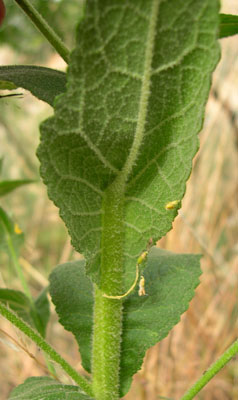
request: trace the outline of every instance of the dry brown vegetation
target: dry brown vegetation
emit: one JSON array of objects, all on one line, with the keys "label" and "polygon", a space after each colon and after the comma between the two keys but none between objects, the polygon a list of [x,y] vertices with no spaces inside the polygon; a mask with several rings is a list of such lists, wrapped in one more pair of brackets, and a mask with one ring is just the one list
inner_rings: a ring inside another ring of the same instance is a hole
[{"label": "dry brown vegetation", "polygon": [[[131,390],[124,400],[154,400],[165,398],[178,399],[188,388],[235,339],[238,331],[237,319],[238,257],[238,80],[238,36],[222,40],[222,59],[214,75],[213,86],[207,107],[204,128],[200,135],[201,148],[194,161],[193,172],[187,184],[187,191],[179,214],[174,223],[173,229],[157,244],[166,249],[180,253],[203,253],[202,265],[203,273],[200,284],[187,312],[182,316],[181,321],[162,342],[150,349],[146,355],[142,370],[135,376]],[[48,200],[42,184],[27,188],[28,194],[22,189],[6,198],[3,203],[15,216],[26,233],[26,244],[23,254],[22,264],[33,294],[37,294],[47,283],[47,277],[51,269],[57,264],[76,257],[71,248],[57,210]],[[33,155],[37,142],[37,121],[44,118],[49,111],[41,105],[40,116],[37,102],[33,102],[27,94],[25,100],[27,111],[21,114],[16,100],[14,101],[15,113],[19,121],[19,126],[12,123],[13,109],[0,117],[0,132],[1,144],[4,140],[7,175],[13,178],[21,171],[28,177],[34,176],[33,170],[38,167]],[[45,363],[40,351],[1,317],[0,324],[0,357],[1,361],[0,374],[1,400],[5,400],[11,389],[24,381],[27,377],[41,375],[45,372],[36,360]],[[238,375],[237,360],[233,359],[207,386],[196,399],[203,400],[238,400]],[[48,331],[48,340],[76,368],[81,368],[76,344],[71,334],[64,331],[58,322],[52,305],[52,315]],[[8,259],[1,256],[2,285],[20,289],[19,283],[13,272],[8,270]],[[224,12],[238,13],[238,5],[228,0]],[[36,115],[32,130],[36,132],[29,136],[29,122],[32,112]],[[14,344],[6,333],[23,345],[31,355]],[[59,379],[68,383],[68,378],[57,369]]]}]

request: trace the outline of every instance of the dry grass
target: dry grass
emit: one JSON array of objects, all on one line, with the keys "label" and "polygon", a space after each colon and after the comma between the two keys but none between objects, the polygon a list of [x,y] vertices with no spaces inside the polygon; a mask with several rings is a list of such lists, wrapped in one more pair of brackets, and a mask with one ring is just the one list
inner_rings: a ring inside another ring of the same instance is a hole
[{"label": "dry grass", "polygon": [[[177,400],[188,388],[227,347],[233,342],[237,335],[237,325],[238,247],[237,243],[238,209],[237,205],[238,195],[237,186],[238,178],[238,62],[237,37],[222,40],[222,59],[214,75],[213,88],[218,92],[218,99],[211,94],[207,107],[204,129],[200,135],[201,148],[194,162],[194,169],[187,185],[187,192],[183,202],[182,211],[175,221],[173,229],[159,242],[159,246],[180,253],[203,253],[202,265],[203,271],[201,282],[187,312],[182,316],[181,321],[162,342],[150,349],[146,355],[142,370],[135,376],[131,390],[124,400],[156,400],[163,396]],[[47,200],[44,187],[30,188],[32,200],[31,219],[25,215],[25,208],[21,204],[23,197],[13,198],[10,202],[11,208],[15,210],[27,233],[27,244],[24,256],[31,264],[23,263],[33,293],[37,293],[47,282],[48,271],[57,263],[66,261],[72,253],[62,224],[59,220],[56,209]],[[0,343],[1,373],[0,378],[1,400],[5,399],[12,388],[30,376],[42,375],[44,372],[37,362],[23,351],[17,351],[11,348],[6,341],[12,342],[4,333],[0,334],[5,343]],[[233,360],[208,384],[197,398],[201,400],[238,400],[238,386],[237,361]],[[62,355],[77,368],[80,368],[77,347],[71,335],[65,331],[57,322],[57,318],[52,309],[53,314],[48,331],[48,339]],[[1,329],[17,339],[38,359],[44,362],[41,353],[2,318]],[[32,176],[28,160],[22,156],[12,133],[15,146],[9,145],[9,157],[13,160],[20,161],[26,176]],[[11,274],[11,287],[18,288],[19,284],[16,278]],[[63,382],[69,382],[61,371],[57,371]],[[238,6],[234,2],[234,8],[229,11],[238,14]],[[9,282],[9,276],[4,274],[4,280]],[[35,147],[35,138],[30,146]],[[29,146],[29,137],[25,141]],[[24,132],[24,124],[20,127]]]}]

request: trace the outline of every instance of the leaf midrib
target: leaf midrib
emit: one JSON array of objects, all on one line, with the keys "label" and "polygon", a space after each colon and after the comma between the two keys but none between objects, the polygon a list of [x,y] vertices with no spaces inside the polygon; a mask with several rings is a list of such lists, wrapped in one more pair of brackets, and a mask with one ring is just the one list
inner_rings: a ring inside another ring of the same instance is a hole
[{"label": "leaf midrib", "polygon": [[156,26],[159,7],[159,0],[153,0],[151,9],[151,13],[149,26],[148,35],[145,48],[146,48],[145,54],[144,73],[142,79],[142,84],[138,115],[137,124],[134,139],[127,159],[121,173],[124,179],[124,182],[126,182],[137,158],[143,141],[145,124],[146,120],[147,113],[148,103],[150,92],[150,86],[151,80],[152,70],[151,66],[153,58],[156,30]]}]

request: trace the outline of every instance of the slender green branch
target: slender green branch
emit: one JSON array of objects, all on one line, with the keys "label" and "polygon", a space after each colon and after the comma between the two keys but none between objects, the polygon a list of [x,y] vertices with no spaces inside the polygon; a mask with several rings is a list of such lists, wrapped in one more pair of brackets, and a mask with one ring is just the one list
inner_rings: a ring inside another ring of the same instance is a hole
[{"label": "slender green branch", "polygon": [[47,22],[42,16],[35,8],[29,0],[15,0],[17,3],[28,16],[32,21],[33,23],[54,48],[63,59],[68,65],[69,61],[70,52],[69,50],[56,33],[48,24]]},{"label": "slender green branch", "polygon": [[238,354],[238,340],[236,340],[222,355],[202,376],[185,394],[180,400],[189,400],[193,399],[206,384],[231,360],[231,358]]},{"label": "slender green branch", "polygon": [[12,240],[11,235],[11,224],[4,210],[0,207],[0,222],[5,233],[6,240],[9,252],[11,258],[17,274],[21,282],[24,291],[26,296],[28,297],[32,305],[33,301],[30,290],[26,281],[20,265],[18,259]]},{"label": "slender green branch", "polygon": [[34,303],[30,290],[23,273],[22,269],[20,265],[12,242],[11,238],[6,229],[7,242],[10,255],[11,258],[14,266],[19,278],[25,294],[29,299],[34,310]]},{"label": "slender green branch", "polygon": [[25,322],[17,316],[14,312],[10,310],[4,305],[0,301],[0,314],[3,316],[19,329],[27,336],[36,343],[38,347],[44,351],[54,362],[61,366],[61,367],[78,385],[85,393],[92,397],[93,397],[91,385],[89,381],[88,381],[82,376],[64,359],[36,332]]},{"label": "slender green branch", "polygon": [[[15,268],[17,274],[19,278],[25,294],[28,298],[31,304],[31,311],[33,314],[34,323],[38,319],[38,317],[36,308],[34,300],[31,294],[31,292],[27,282],[24,276],[21,266],[19,262],[18,255],[14,246],[11,235],[9,232],[9,228],[7,219],[5,214],[2,209],[0,209],[0,213],[1,217],[4,222],[2,225],[6,235],[6,240],[8,247],[9,254]],[[56,374],[54,367],[50,362],[45,354],[45,359],[49,372]]]}]

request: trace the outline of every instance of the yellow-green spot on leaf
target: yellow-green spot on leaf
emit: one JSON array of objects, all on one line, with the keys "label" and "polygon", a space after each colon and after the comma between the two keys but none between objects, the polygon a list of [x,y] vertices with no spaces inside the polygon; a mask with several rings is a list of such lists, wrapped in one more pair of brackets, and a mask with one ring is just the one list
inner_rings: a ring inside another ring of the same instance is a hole
[{"label": "yellow-green spot on leaf", "polygon": [[180,200],[173,200],[175,201],[171,201],[166,204],[165,207],[166,210],[172,210],[176,208],[177,208],[178,204],[179,206]]}]

